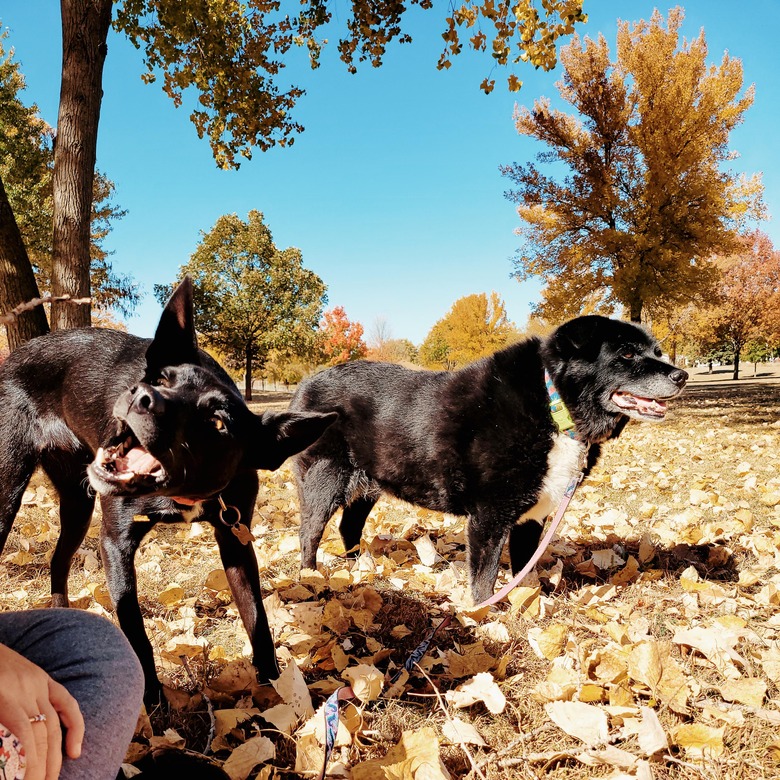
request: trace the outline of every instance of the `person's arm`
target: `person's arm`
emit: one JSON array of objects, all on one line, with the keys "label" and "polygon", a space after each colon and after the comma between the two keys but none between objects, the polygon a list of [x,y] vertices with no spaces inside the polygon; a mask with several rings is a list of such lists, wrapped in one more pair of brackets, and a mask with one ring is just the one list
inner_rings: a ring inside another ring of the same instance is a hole
[{"label": "person's arm", "polygon": [[[79,758],[84,732],[84,722],[77,702],[63,686],[55,681],[43,670],[19,654],[0,643],[0,722],[19,739],[26,753],[27,765],[25,780],[58,780],[62,762],[62,726],[66,728],[65,747],[67,755],[71,758]],[[45,720],[36,721],[30,720],[40,715],[45,716]]]}]

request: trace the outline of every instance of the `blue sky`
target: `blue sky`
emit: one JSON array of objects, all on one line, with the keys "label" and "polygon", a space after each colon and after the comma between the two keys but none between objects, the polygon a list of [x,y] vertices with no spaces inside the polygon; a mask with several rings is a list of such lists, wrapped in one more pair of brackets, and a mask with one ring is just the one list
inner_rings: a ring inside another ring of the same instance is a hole
[{"label": "blue sky", "polygon": [[[381,69],[359,68],[357,75],[348,75],[332,44],[325,48],[320,69],[288,68],[289,80],[308,90],[297,106],[297,119],[307,128],[291,148],[259,152],[238,171],[218,171],[206,141],[199,141],[185,109],[176,109],[158,86],[141,83],[142,57],[124,37],[110,34],[98,148],[98,167],[117,184],[117,203],[128,210],[107,241],[116,268],[138,279],[146,296],[127,326],[142,336],[152,335],[160,309],[152,294],[153,284],[170,281],[220,215],[235,212],[244,219],[251,208],[262,211],[279,247],[298,246],[306,266],[318,273],[328,286],[329,306],[341,305],[370,332],[378,318],[385,321],[393,337],[419,342],[460,296],[495,290],[504,298],[510,318],[522,326],[541,287],[537,282],[520,283],[510,278],[518,221],[512,204],[502,196],[509,183],[499,174],[498,165],[530,160],[540,147],[516,134],[512,119],[515,103],[530,105],[539,96],[555,97],[560,70],[546,73],[519,67],[524,89],[514,94],[505,90],[505,71],[491,72],[489,57],[464,52],[447,72],[436,71],[444,14],[441,2],[433,10],[408,12],[413,44],[391,47]],[[780,24],[779,0],[753,0],[738,11],[733,3],[720,0],[686,2],[685,36],[692,37],[705,27],[711,62],[719,62],[725,49],[743,61],[746,84],[756,84],[756,102],[732,136],[731,147],[740,153],[732,169],[749,173],[763,171],[769,212],[777,214],[780,202],[780,167],[777,149],[780,59],[776,39]],[[50,0],[3,0],[0,19],[27,80],[26,101],[36,102],[48,123],[56,124],[61,49],[58,4]],[[593,37],[602,31],[613,51],[618,19],[649,18],[656,4],[645,0],[585,0],[589,23],[578,30]],[[477,88],[485,75],[497,78],[496,90],[487,97]],[[777,223],[771,221],[760,226],[780,245]]]}]

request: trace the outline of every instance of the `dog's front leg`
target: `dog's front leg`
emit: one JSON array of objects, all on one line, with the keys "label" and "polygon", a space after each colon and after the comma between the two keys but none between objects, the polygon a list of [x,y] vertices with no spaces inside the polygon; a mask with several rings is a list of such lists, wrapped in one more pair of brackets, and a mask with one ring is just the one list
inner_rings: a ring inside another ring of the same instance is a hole
[{"label": "dog's front leg", "polygon": [[[213,524],[223,566],[236,604],[253,648],[253,661],[261,681],[276,679],[280,673],[276,657],[274,641],[263,605],[258,566],[252,542],[245,543],[235,535],[231,527],[218,519],[209,518]],[[223,501],[229,506],[238,509],[242,524],[250,528],[258,486],[257,474],[252,472],[235,478],[222,494]],[[236,519],[231,515],[230,520]]]},{"label": "dog's front leg", "polygon": [[528,519],[523,522],[513,525],[510,532],[509,543],[510,558],[513,575],[517,574],[528,562],[537,549],[544,526],[542,522],[532,519]]},{"label": "dog's front leg", "polygon": [[101,497],[103,520],[101,531],[101,554],[109,591],[120,626],[141,662],[145,680],[144,702],[149,708],[159,703],[162,695],[162,688],[157,676],[152,647],[145,630],[138,600],[134,558],[141,541],[155,523],[152,518],[147,522],[135,522],[132,502],[121,498]]},{"label": "dog's front leg", "polygon": [[469,515],[467,521],[467,560],[473,601],[477,605],[492,595],[497,575],[502,552],[514,520],[513,516],[505,517],[493,510],[483,509]]},{"label": "dog's front leg", "polygon": [[256,557],[251,543],[243,545],[229,529],[215,525],[215,534],[224,568],[233,597],[253,648],[253,663],[258,671],[258,676],[261,681],[276,679],[280,673],[276,657],[275,646],[263,604]]}]

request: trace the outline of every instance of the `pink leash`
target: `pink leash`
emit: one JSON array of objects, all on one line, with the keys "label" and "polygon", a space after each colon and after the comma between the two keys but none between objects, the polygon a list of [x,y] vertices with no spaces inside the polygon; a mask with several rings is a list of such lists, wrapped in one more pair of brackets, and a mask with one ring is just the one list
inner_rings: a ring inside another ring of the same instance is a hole
[{"label": "pink leash", "polygon": [[[498,591],[489,598],[472,608],[475,611],[487,606],[491,606],[504,599],[524,578],[535,566],[551,542],[576,491],[584,476],[584,470],[571,479],[546,533],[535,552],[523,568]],[[327,700],[324,705],[325,727],[325,753],[323,767],[317,779],[324,780],[328,762],[334,745],[338,727],[338,703],[355,697],[351,687],[345,686],[336,690]],[[409,671],[422,659],[435,635],[441,629],[449,625],[454,617],[452,612],[427,633],[424,639],[411,654],[403,666],[392,679],[394,683],[404,670]]]}]

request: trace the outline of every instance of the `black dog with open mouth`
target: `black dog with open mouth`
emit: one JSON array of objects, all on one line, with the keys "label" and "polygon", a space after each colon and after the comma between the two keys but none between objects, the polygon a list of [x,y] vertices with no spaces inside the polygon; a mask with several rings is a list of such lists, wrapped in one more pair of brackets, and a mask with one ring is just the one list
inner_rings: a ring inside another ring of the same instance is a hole
[{"label": "black dog with open mouth", "polygon": [[67,580],[72,559],[87,531],[96,499],[85,478],[102,498],[101,551],[109,590],[121,626],[141,660],[146,679],[146,703],[159,699],[160,688],[138,601],[133,559],[141,540],[157,522],[176,522],[194,516],[212,524],[229,584],[254,650],[253,662],[264,680],[279,676],[274,646],[263,607],[257,564],[249,533],[258,487],[257,469],[277,469],[288,457],[308,447],[336,418],[336,414],[286,413],[255,415],[248,409],[231,379],[209,355],[198,350],[193,321],[191,282],[187,278],[177,287],[163,312],[153,341],[116,331],[92,328],[56,332],[33,340],[12,353],[0,369],[0,547],[2,551],[33,470],[40,464],[59,493],[61,532],[51,563],[52,605],[68,607]]},{"label": "black dog with open mouth", "polygon": [[[628,419],[661,420],[666,412],[666,400],[679,395],[688,374],[663,359],[658,344],[643,328],[600,316],[584,316],[565,323],[543,342],[536,338],[518,343],[454,372],[415,371],[391,364],[356,362],[339,365],[314,376],[301,385],[288,408],[297,411],[338,412],[340,420],[295,459],[301,511],[302,567],[314,568],[318,546],[328,520],[340,508],[344,508],[339,528],[347,552],[358,547],[367,517],[382,492],[433,510],[467,516],[467,555],[473,599],[477,603],[491,596],[503,546],[509,537],[512,571],[520,571],[537,547],[545,518],[557,507],[571,479],[579,473],[587,451],[588,467],[595,463],[601,443],[620,434]],[[568,410],[557,410],[550,394],[557,392]]]}]

